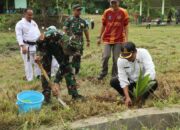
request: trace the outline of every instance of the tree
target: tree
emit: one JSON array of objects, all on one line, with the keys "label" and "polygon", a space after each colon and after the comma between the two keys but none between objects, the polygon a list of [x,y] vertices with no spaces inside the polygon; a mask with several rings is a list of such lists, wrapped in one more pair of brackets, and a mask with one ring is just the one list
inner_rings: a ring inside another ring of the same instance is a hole
[{"label": "tree", "polygon": [[40,12],[38,11],[39,9],[41,14],[43,18],[43,23],[46,27],[48,19],[47,16],[48,7],[50,7],[54,5],[55,5],[55,1],[53,0],[47,0],[49,1],[45,0],[34,0],[32,4],[30,5],[36,12]]}]

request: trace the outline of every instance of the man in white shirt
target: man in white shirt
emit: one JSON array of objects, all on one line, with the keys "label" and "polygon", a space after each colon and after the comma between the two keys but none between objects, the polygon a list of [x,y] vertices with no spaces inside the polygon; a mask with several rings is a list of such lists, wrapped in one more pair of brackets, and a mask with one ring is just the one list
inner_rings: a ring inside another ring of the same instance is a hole
[{"label": "man in white shirt", "polygon": [[125,99],[125,105],[128,106],[132,104],[132,100],[133,96],[132,94],[133,90],[136,85],[136,80],[137,82],[141,69],[144,76],[149,75],[150,78],[154,83],[149,91],[147,92],[142,96],[143,100],[147,99],[149,95],[155,91],[158,85],[156,80],[155,79],[156,76],[155,67],[151,56],[147,50],[142,48],[136,48],[135,44],[131,42],[127,42],[122,46],[121,51],[120,58],[119,58],[117,63],[118,67],[118,77],[114,78],[112,78],[110,83],[113,88],[118,91],[120,95],[122,95]]},{"label": "man in white shirt", "polygon": [[21,19],[16,25],[15,29],[16,33],[16,37],[20,47],[21,53],[24,63],[25,69],[25,73],[27,81],[32,81],[33,79],[33,64],[34,66],[34,73],[35,77],[39,77],[41,74],[41,72],[34,60],[36,52],[36,42],[39,38],[41,34],[37,24],[36,23],[33,19],[33,10],[31,9],[26,9],[24,13],[24,18]]}]

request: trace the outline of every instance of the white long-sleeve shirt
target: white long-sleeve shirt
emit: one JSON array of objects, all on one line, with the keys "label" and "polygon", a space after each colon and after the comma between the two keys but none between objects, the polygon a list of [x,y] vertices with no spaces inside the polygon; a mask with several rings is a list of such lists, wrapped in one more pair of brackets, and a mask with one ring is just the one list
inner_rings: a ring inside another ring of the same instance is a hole
[{"label": "white long-sleeve shirt", "polygon": [[34,42],[36,42],[40,36],[40,31],[38,27],[38,26],[34,20],[31,20],[31,22],[28,21],[24,18],[22,18],[16,25],[15,29],[16,33],[16,38],[20,46],[23,45],[29,46],[30,47],[30,51],[35,51],[35,49],[36,51],[35,46],[30,46],[25,44],[23,41]]},{"label": "white long-sleeve shirt", "polygon": [[136,58],[134,62],[131,62],[126,59],[119,58],[117,63],[118,65],[118,77],[120,82],[120,86],[123,88],[124,88],[130,84],[130,82],[136,82],[138,79],[140,71],[140,68],[142,71],[144,76],[149,74],[152,81],[153,80],[154,80],[156,75],[154,63],[153,64],[152,58],[150,54],[147,50],[142,48],[138,48],[137,51]]}]

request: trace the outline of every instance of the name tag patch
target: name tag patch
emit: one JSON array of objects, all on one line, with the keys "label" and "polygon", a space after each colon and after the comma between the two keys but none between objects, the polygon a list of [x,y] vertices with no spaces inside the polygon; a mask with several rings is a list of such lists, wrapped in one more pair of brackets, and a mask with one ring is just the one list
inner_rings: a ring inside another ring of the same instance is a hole
[{"label": "name tag patch", "polygon": [[112,16],[108,16],[108,20],[112,20]]}]

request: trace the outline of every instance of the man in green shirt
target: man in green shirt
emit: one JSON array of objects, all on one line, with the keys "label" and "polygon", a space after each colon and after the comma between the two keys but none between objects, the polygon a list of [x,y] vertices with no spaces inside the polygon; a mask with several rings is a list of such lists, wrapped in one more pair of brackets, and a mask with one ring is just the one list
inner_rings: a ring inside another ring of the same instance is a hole
[{"label": "man in green shirt", "polygon": [[81,56],[83,55],[83,47],[84,43],[83,36],[83,31],[86,37],[87,45],[88,48],[90,45],[90,41],[89,37],[88,26],[85,21],[81,18],[80,17],[82,8],[81,7],[79,4],[75,4],[77,5],[73,5],[73,16],[71,16],[65,21],[64,26],[63,28],[65,33],[66,33],[70,36],[74,36],[78,41],[78,42],[81,46],[81,50],[80,51],[81,53],[78,57],[78,55],[73,57],[73,66],[75,70],[75,74],[78,74],[80,69]]}]

